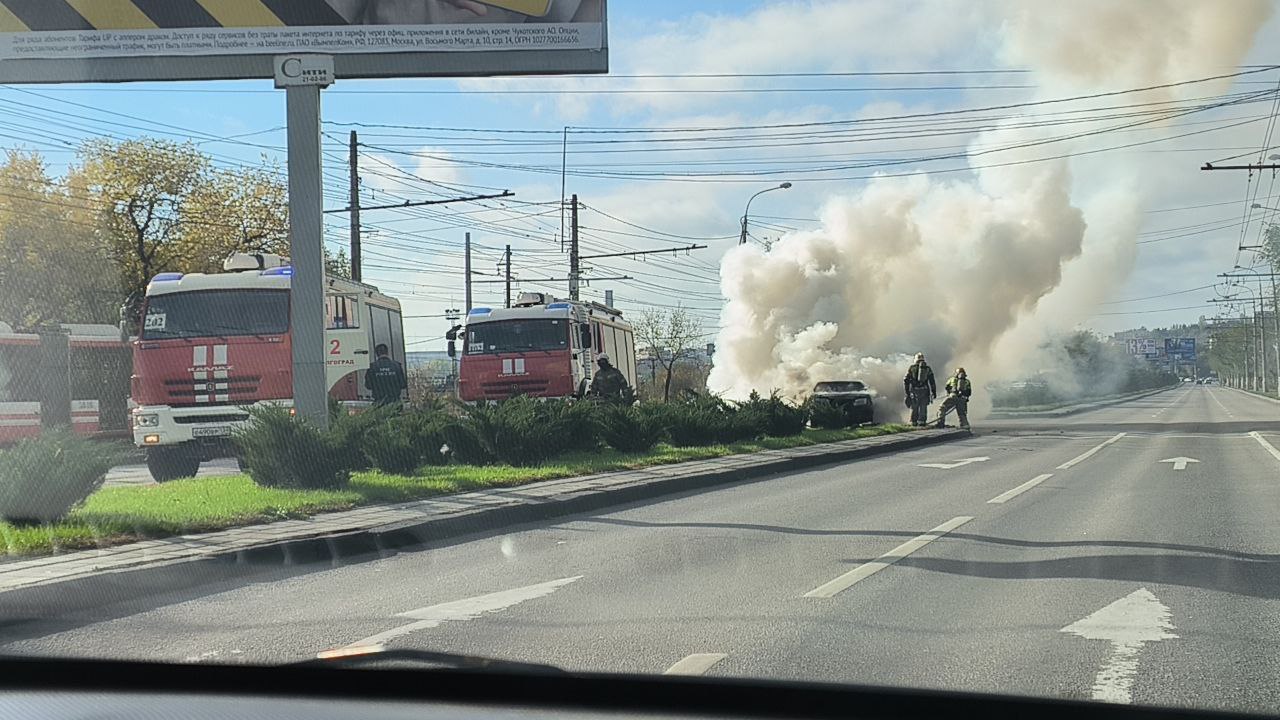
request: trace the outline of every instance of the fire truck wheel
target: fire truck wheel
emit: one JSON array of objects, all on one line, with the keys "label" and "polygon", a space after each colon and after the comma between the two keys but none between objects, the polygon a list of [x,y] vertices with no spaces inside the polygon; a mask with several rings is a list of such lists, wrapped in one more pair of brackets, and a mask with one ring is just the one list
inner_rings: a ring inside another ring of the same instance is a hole
[{"label": "fire truck wheel", "polygon": [[147,453],[147,466],[154,480],[161,483],[182,478],[195,477],[200,464],[200,458],[191,454],[180,448],[152,448]]}]

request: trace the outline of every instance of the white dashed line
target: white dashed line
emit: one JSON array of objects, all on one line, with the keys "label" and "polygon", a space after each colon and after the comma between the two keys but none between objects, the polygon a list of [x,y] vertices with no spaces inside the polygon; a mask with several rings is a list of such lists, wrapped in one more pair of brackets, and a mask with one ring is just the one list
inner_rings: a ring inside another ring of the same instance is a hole
[{"label": "white dashed line", "polygon": [[1091,457],[1108,446],[1118,441],[1126,435],[1123,431],[1078,456],[1056,467],[1056,469],[1061,470],[1069,469],[1075,465]]},{"label": "white dashed line", "polygon": [[1280,461],[1280,450],[1278,450],[1257,431],[1253,431],[1248,434],[1253,438],[1276,459]]},{"label": "white dashed line", "polygon": [[667,675],[699,676],[704,674],[714,665],[725,658],[726,654],[716,653],[698,653],[690,655],[675,663],[662,674]]},{"label": "white dashed line", "polygon": [[1042,474],[1018,486],[987,501],[988,504],[1002,504],[1035,487],[1039,484],[1053,476],[1052,474]]},{"label": "white dashed line", "polygon": [[952,519],[919,536],[902,544],[873,561],[864,564],[806,593],[803,597],[818,598],[830,598],[858,582],[869,577],[917,551],[975,518],[971,516],[961,516]]}]

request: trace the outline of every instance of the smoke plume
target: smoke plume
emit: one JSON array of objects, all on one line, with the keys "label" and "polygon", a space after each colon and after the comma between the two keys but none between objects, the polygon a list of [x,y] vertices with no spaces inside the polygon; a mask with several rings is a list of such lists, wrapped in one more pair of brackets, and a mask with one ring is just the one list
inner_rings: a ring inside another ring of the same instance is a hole
[{"label": "smoke plume", "polygon": [[[1133,159],[1113,153],[1018,164],[1009,163],[1092,147],[1083,140],[973,157],[977,149],[1023,144],[1063,133],[1061,128],[1035,129],[1005,126],[978,135],[970,145],[971,166],[1000,163],[999,167],[976,168],[967,177],[876,177],[853,194],[829,201],[821,213],[821,229],[787,235],[769,250],[745,245],[726,254],[722,266],[722,290],[727,300],[709,388],[734,399],[773,388],[798,398],[822,380],[862,378],[887,398],[881,407],[901,407],[903,375],[913,353],[925,352],[941,383],[956,366],[965,365],[978,387],[990,380],[1025,376],[1056,361],[1042,349],[1046,339],[1087,319],[1132,270],[1144,202],[1138,169]],[[1187,0],[1121,3],[1095,0],[1052,4],[998,3],[1004,60],[1032,71],[1039,99],[1173,83],[1231,72],[1247,53],[1253,33],[1268,17],[1271,5],[1263,0],[1238,1],[1229,7]],[[1225,92],[1230,80],[1142,94],[1142,102]],[[985,393],[978,392],[973,410],[982,415]],[[1123,95],[1109,104],[1135,101]]]}]

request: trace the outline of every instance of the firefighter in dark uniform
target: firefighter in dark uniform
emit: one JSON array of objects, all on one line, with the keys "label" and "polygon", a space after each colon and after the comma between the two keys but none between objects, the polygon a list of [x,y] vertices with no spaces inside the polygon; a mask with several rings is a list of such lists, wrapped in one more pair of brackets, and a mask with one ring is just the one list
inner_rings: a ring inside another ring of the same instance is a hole
[{"label": "firefighter in dark uniform", "polygon": [[915,361],[909,368],[904,379],[904,387],[907,403],[911,410],[911,422],[913,426],[920,427],[927,426],[928,422],[927,416],[929,403],[936,398],[936,383],[932,369],[926,364],[924,353],[916,353]]},{"label": "firefighter in dark uniform", "polygon": [[591,396],[613,403],[624,404],[632,397],[631,388],[624,374],[612,365],[607,355],[602,355],[597,359],[598,369],[591,383],[589,390]]},{"label": "firefighter in dark uniform", "polygon": [[378,344],[375,348],[376,359],[370,364],[365,377],[365,386],[372,394],[374,403],[379,406],[398,404],[402,398],[402,391],[407,389],[407,377],[401,365],[387,355],[390,353],[386,344]]},{"label": "firefighter in dark uniform", "polygon": [[960,367],[952,377],[946,382],[945,389],[947,396],[940,407],[940,417],[937,423],[938,428],[945,427],[945,419],[950,410],[955,409],[958,415],[961,428],[968,429],[969,425],[967,418],[967,405],[972,393],[972,386],[964,368]]}]

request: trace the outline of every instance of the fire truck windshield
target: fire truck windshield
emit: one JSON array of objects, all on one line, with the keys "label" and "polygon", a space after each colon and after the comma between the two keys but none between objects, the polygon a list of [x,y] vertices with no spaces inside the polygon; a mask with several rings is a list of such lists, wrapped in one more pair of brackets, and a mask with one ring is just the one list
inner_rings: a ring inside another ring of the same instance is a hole
[{"label": "fire truck windshield", "polygon": [[569,346],[569,322],[561,319],[510,320],[487,322],[471,325],[467,327],[465,353],[470,355],[508,353],[509,352],[566,350]]},{"label": "fire truck windshield", "polygon": [[287,332],[289,325],[289,296],[286,290],[209,290],[174,293],[149,297],[143,319],[142,338],[152,340],[259,335],[278,335]]}]

